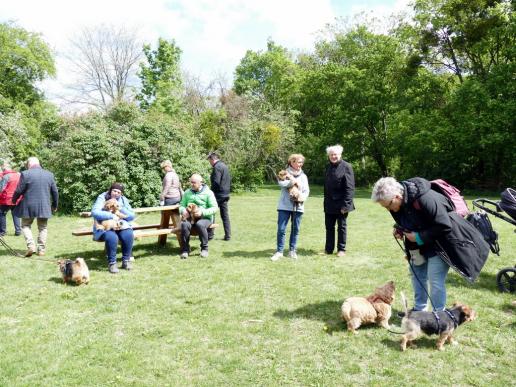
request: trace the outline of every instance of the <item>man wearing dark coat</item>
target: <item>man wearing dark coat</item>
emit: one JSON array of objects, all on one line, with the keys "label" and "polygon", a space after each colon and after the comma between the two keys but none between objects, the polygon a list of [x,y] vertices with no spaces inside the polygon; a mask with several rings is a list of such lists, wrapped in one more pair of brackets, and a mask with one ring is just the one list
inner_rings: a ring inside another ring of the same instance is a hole
[{"label": "man wearing dark coat", "polygon": [[[21,201],[17,204],[13,212],[17,216],[22,218],[22,232],[25,238],[27,246],[27,251],[25,256],[29,257],[35,253],[41,256],[45,255],[48,219],[52,216],[52,212],[57,210],[58,204],[58,191],[53,174],[41,167],[38,158],[34,157],[30,157],[27,161],[27,169],[21,173],[20,180],[12,199],[13,204],[17,202],[18,198],[23,197]],[[34,219],[37,219],[38,232],[37,249],[33,238],[31,227]]]},{"label": "man wearing dark coat", "polygon": [[349,212],[355,209],[353,201],[355,186],[354,173],[351,165],[342,159],[342,155],[343,149],[341,145],[330,146],[326,150],[329,160],[325,173],[324,194],[324,204],[326,237],[325,250],[326,254],[333,254],[335,246],[335,223],[337,223],[337,256],[341,257],[345,255],[347,234],[347,219]]},{"label": "man wearing dark coat", "polygon": [[230,198],[230,193],[231,177],[227,165],[220,160],[218,154],[212,152],[208,155],[208,159],[212,167],[212,172],[210,177],[211,183],[211,189],[215,195],[217,203],[219,207],[224,229],[224,240],[229,241],[231,237],[231,229],[229,215],[228,202]]}]

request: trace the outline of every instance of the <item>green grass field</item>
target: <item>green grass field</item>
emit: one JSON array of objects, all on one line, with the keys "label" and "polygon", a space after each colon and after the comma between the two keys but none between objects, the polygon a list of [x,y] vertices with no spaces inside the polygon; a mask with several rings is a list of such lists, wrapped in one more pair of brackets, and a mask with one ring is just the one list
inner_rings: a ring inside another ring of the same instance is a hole
[{"label": "green grass field", "polygon": [[[324,245],[324,222],[321,191],[315,187],[306,205],[298,246],[299,260],[269,261],[275,250],[277,187],[265,187],[256,193],[235,195],[229,200],[234,238],[229,242],[222,241],[223,232],[220,228],[210,246],[210,258],[200,259],[198,239],[192,241],[193,253],[189,259],[180,261],[177,241],[171,237],[166,247],[159,248],[154,237],[135,242],[133,271],[112,275],[108,273],[102,244],[91,241],[90,237],[72,237],[73,228],[89,225],[92,220],[69,217],[54,217],[49,223],[48,259],[84,257],[90,267],[91,281],[88,286],[64,286],[56,264],[43,261],[10,257],[4,249],[0,249],[0,386],[183,385],[294,385],[298,386],[399,385],[509,386],[515,383],[516,334],[515,309],[511,304],[516,296],[497,292],[495,279],[498,269],[516,264],[516,237],[510,224],[491,217],[495,228],[500,234],[501,256],[491,255],[477,282],[473,286],[451,271],[447,281],[450,305],[456,299],[468,304],[478,311],[478,320],[459,328],[456,334],[460,346],[447,346],[444,352],[435,351],[435,338],[420,338],[417,348],[400,353],[399,336],[377,327],[360,328],[358,336],[349,334],[340,320],[340,307],[344,298],[353,295],[367,295],[377,286],[391,279],[408,295],[412,294],[407,267],[402,253],[391,236],[392,219],[384,209],[369,200],[370,192],[357,191],[356,210],[349,216],[348,253],[345,259],[320,255]],[[12,237],[12,224],[9,218],[7,243],[20,250],[25,248],[23,237]],[[157,221],[147,214],[136,221],[141,224]],[[396,311],[402,309],[398,298],[393,306]],[[399,318],[393,317],[390,322],[399,325]]]}]

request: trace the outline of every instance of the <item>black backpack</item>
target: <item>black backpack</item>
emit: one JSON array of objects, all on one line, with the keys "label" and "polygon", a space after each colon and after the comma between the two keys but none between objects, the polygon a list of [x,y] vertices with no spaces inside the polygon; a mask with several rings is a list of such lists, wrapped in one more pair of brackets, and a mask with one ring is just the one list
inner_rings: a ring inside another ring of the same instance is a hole
[{"label": "black backpack", "polygon": [[489,245],[491,251],[495,254],[499,255],[500,248],[498,242],[498,233],[494,230],[490,221],[487,213],[483,211],[477,211],[469,214],[466,218],[469,222],[473,224],[477,230],[481,233],[485,240]]}]

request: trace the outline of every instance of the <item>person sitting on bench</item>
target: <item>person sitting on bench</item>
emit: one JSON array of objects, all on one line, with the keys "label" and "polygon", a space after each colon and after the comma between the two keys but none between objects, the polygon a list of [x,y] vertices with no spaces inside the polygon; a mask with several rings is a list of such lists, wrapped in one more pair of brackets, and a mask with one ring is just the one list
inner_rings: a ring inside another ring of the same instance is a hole
[{"label": "person sitting on bench", "polygon": [[[208,229],[213,222],[214,216],[218,209],[217,201],[214,194],[204,182],[202,178],[199,174],[193,174],[190,178],[190,182],[191,188],[187,189],[182,197],[180,204],[179,212],[182,216],[181,228],[182,242],[182,246],[181,259],[187,259],[190,252],[190,247],[189,243],[192,227],[196,228],[199,235],[201,251],[200,255],[204,258],[208,257]],[[190,203],[196,204],[201,212],[201,218],[194,223],[191,222],[190,215],[187,208]]]},{"label": "person sitting on bench", "polygon": [[[119,241],[121,242],[122,252],[122,269],[131,270],[131,264],[130,259],[132,255],[132,248],[134,240],[134,235],[130,223],[135,218],[135,214],[128,200],[123,194],[124,188],[122,184],[114,182],[111,186],[109,190],[100,194],[97,198],[92,208],[91,215],[94,219],[93,234],[94,241],[105,241],[105,248],[107,256],[109,272],[115,274],[119,272],[116,262],[116,254]],[[104,209],[105,202],[110,199],[114,199],[118,202],[120,214],[123,214],[123,219],[114,213]],[[123,225],[114,229],[106,229],[102,227],[97,227],[97,224],[107,220],[112,220],[119,221]]]}]

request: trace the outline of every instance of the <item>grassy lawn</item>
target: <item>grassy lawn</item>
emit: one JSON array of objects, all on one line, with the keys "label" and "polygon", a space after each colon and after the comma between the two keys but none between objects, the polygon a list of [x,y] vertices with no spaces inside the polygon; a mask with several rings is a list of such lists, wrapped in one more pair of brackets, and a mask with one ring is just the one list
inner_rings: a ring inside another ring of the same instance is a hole
[{"label": "grassy lawn", "polygon": [[[108,273],[101,243],[95,243],[88,237],[72,237],[72,229],[90,224],[90,220],[71,217],[55,217],[49,223],[48,259],[84,257],[90,267],[91,281],[88,286],[63,286],[57,265],[42,261],[10,257],[4,249],[0,249],[0,333],[0,386],[136,385],[297,385],[337,386],[350,385],[514,385],[516,349],[515,308],[510,305],[516,296],[497,292],[495,279],[498,269],[516,264],[516,237],[510,224],[491,217],[495,228],[500,234],[501,256],[491,255],[477,283],[471,285],[453,272],[448,277],[449,303],[459,300],[477,309],[479,319],[459,328],[456,334],[460,346],[447,346],[444,352],[435,351],[435,338],[420,338],[417,348],[400,353],[399,336],[377,327],[365,327],[355,336],[349,334],[340,320],[340,307],[344,298],[353,295],[367,295],[377,286],[391,279],[408,295],[412,294],[407,268],[400,250],[390,235],[393,221],[385,210],[370,201],[370,193],[364,190],[357,193],[356,210],[349,217],[348,254],[344,259],[319,255],[324,245],[324,223],[321,191],[314,187],[302,221],[297,262],[288,258],[272,263],[269,258],[275,250],[277,188],[266,187],[255,193],[232,196],[230,204],[234,238],[229,242],[222,241],[223,232],[219,229],[210,246],[210,258],[200,259],[198,240],[192,240],[193,254],[189,259],[180,261],[177,240],[170,238],[166,247],[158,248],[154,237],[135,242],[135,270],[114,275]],[[25,247],[22,237],[7,236],[6,241],[19,250]],[[136,220],[141,224],[157,221],[151,214]],[[393,309],[402,309],[398,297]],[[390,322],[399,325],[399,318],[393,317]],[[9,218],[8,231],[13,234]]]}]

